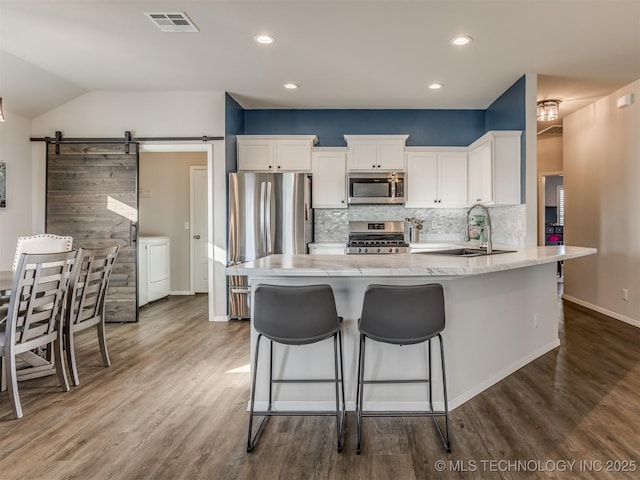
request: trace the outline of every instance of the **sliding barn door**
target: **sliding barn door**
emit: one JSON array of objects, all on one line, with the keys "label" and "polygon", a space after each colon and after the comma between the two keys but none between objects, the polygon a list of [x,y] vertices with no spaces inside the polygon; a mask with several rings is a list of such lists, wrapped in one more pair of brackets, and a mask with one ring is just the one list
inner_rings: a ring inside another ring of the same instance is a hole
[{"label": "sliding barn door", "polygon": [[96,248],[117,244],[121,246],[111,277],[106,302],[106,322],[137,322],[137,270],[136,265],[137,249],[138,195],[138,145],[134,143],[124,144],[62,144],[47,144],[46,233],[73,236],[73,247]]}]

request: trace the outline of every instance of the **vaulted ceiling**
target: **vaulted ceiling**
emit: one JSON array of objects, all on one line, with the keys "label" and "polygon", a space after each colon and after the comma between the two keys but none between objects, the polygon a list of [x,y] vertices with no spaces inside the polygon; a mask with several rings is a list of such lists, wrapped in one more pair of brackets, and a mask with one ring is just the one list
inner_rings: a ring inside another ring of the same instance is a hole
[{"label": "vaulted ceiling", "polygon": [[[203,0],[161,1],[76,0],[0,0],[0,93],[6,109],[31,119],[90,90],[131,90],[228,91],[246,108],[383,108],[484,109],[525,73],[539,73],[538,99],[555,98],[562,100],[561,114],[568,113],[640,77],[640,0],[567,1],[525,0],[370,1],[366,0],[228,1]],[[185,12],[200,31],[196,33],[164,33],[146,17],[145,12]],[[472,43],[461,48],[450,44],[451,39],[460,34],[471,36]],[[264,33],[272,34],[276,40],[272,45],[257,45],[253,36]],[[282,88],[287,81],[300,85],[295,91]],[[427,88],[434,81],[444,85],[439,91]]]}]

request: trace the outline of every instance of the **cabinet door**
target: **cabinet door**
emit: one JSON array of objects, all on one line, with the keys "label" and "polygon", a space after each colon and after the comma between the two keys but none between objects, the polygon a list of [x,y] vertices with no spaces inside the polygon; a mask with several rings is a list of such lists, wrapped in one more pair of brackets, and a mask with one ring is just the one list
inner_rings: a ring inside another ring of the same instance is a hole
[{"label": "cabinet door", "polygon": [[307,140],[278,140],[276,151],[276,171],[311,171],[311,142]]},{"label": "cabinet door", "polygon": [[389,142],[385,141],[379,141],[377,148],[377,168],[387,170],[400,171],[404,171],[404,143],[400,143],[396,141]]},{"label": "cabinet door", "polygon": [[467,203],[467,156],[466,152],[438,152],[439,190],[439,204],[450,207],[459,206],[465,206]]},{"label": "cabinet door", "polygon": [[353,142],[349,144],[349,168],[355,170],[369,170],[378,168],[377,149],[378,146],[376,141],[361,141],[357,142]]},{"label": "cabinet door", "polygon": [[408,152],[406,155],[406,162],[405,193],[406,197],[405,206],[410,208],[421,207],[432,207],[437,206],[438,198],[438,160],[436,152]]},{"label": "cabinet door", "polygon": [[274,171],[274,164],[276,148],[276,144],[275,140],[269,139],[238,139],[238,171]]},{"label": "cabinet door", "polygon": [[520,132],[496,136],[493,140],[493,173],[494,187],[492,195],[492,199],[495,204],[506,205],[521,203],[521,143]]},{"label": "cabinet door", "polygon": [[468,200],[470,204],[479,203],[492,203],[494,199],[493,196],[493,173],[492,150],[492,142],[488,141],[469,152],[468,166],[469,170],[468,193]]},{"label": "cabinet door", "polygon": [[312,152],[312,160],[313,182],[312,186],[313,208],[347,208],[347,194],[346,157],[345,152],[316,152]]}]

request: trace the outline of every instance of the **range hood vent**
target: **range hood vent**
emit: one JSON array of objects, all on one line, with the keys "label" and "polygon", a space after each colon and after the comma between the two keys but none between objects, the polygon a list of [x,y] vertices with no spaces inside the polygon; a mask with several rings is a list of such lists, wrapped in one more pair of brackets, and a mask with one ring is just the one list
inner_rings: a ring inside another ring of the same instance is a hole
[{"label": "range hood vent", "polygon": [[177,33],[186,33],[199,32],[199,30],[191,20],[187,16],[184,12],[159,12],[155,13],[144,13],[162,32]]},{"label": "range hood vent", "polygon": [[563,125],[552,125],[542,130],[537,133],[538,135],[547,134],[563,134]]}]

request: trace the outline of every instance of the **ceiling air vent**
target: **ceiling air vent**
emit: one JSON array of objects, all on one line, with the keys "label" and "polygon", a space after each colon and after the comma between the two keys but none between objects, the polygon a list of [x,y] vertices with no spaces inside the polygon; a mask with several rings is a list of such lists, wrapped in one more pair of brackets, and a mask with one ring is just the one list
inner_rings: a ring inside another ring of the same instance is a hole
[{"label": "ceiling air vent", "polygon": [[184,12],[161,12],[157,13],[144,13],[162,32],[179,33],[185,33],[198,32],[199,30],[191,20],[187,16]]},{"label": "ceiling air vent", "polygon": [[563,134],[563,126],[561,125],[552,125],[538,132],[538,135],[545,134]]}]

